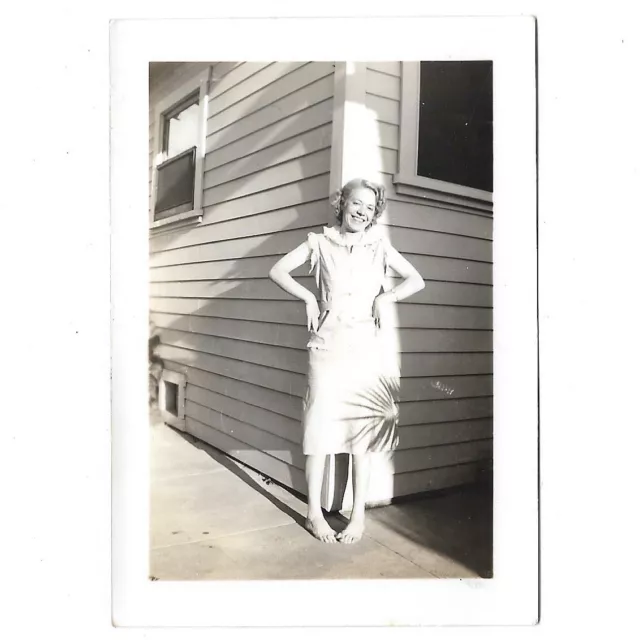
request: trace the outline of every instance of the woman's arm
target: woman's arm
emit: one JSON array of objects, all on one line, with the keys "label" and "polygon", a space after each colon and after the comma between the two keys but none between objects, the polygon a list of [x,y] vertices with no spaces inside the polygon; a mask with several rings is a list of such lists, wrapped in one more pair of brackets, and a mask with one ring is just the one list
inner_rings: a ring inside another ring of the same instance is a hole
[{"label": "woman's arm", "polygon": [[425,284],[423,278],[415,268],[393,247],[388,247],[387,252],[387,265],[391,268],[403,278],[402,282],[391,290],[381,295],[389,295],[396,301],[404,299],[416,293],[424,288]]},{"label": "woman's arm", "polygon": [[297,282],[290,274],[290,272],[301,266],[308,260],[310,253],[310,249],[308,243],[303,243],[280,259],[271,269],[268,276],[279,286],[285,291],[297,298],[305,302],[307,315],[307,329],[316,331],[318,327],[318,322],[320,313],[317,301],[315,295],[309,290]]},{"label": "woman's arm", "polygon": [[396,302],[412,295],[424,288],[424,280],[417,270],[396,250],[390,246],[387,249],[387,265],[404,278],[403,281],[398,285],[389,291],[382,293],[375,298],[373,308],[373,315],[377,326],[381,327],[381,309],[387,304],[392,301]]}]

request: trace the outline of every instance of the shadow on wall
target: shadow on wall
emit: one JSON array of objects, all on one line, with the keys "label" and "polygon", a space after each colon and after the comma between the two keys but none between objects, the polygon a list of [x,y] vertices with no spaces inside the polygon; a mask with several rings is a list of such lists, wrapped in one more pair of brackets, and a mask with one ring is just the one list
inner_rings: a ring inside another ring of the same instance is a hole
[{"label": "shadow on wall", "polygon": [[[152,301],[152,322],[158,326],[150,334],[150,368],[164,366],[156,352],[158,346],[183,348],[180,361],[164,357],[166,367],[187,373],[188,433],[206,441],[204,424],[233,439],[233,445],[250,451],[260,448],[290,467],[290,484],[299,486],[303,481],[304,457],[301,451],[302,398],[306,387],[307,339],[304,305],[282,292],[268,278],[269,269],[279,257],[304,241],[309,231],[319,231],[332,217],[327,193],[323,198],[308,201],[325,203],[324,212],[313,225],[299,215],[300,206],[287,207],[287,215],[267,232],[255,231],[255,224],[267,210],[215,221],[216,203],[207,203],[201,227],[170,231],[154,236],[152,258],[162,258],[151,270],[152,281],[167,288]],[[220,186],[217,203],[241,199],[246,181],[260,174],[252,166],[253,155],[231,160],[215,168],[218,182],[207,186],[207,190]],[[277,144],[273,144],[270,126],[252,133],[252,149],[261,149],[261,166],[277,164],[281,156],[294,146],[304,145],[301,154],[318,152],[317,147],[308,147],[293,120],[291,135],[279,128]],[[365,168],[356,172],[379,182],[380,167],[379,133],[372,113],[367,115],[366,105],[359,105],[372,147],[360,152]],[[446,539],[430,538],[408,521],[390,521],[388,526],[416,542],[465,562],[465,549],[453,548]],[[350,461],[347,455],[335,457],[334,508],[350,502]],[[394,456],[382,456],[375,471],[375,494],[394,494]],[[234,123],[216,132],[216,150],[223,149],[241,138]],[[282,397],[282,408],[257,399],[255,406],[246,402],[261,390],[262,382]],[[184,236],[192,236],[197,243],[197,233],[205,227],[219,231],[219,237],[203,244],[194,244]],[[270,85],[263,92],[260,102],[275,109],[282,95]],[[308,288],[316,289],[306,265],[295,273]],[[394,331],[402,369],[405,359],[416,354],[404,353],[400,332]],[[243,430],[253,438],[252,445],[244,445],[239,434]],[[251,466],[240,449],[227,452]],[[225,247],[224,257],[214,257],[217,243]],[[395,227],[384,225],[394,246]],[[165,311],[179,301],[180,315]],[[394,309],[393,326],[399,327],[398,312]],[[291,184],[318,174],[300,175]],[[279,123],[291,115],[283,112]],[[420,357],[429,358],[430,353],[421,353]]]},{"label": "shadow on wall", "polygon": [[[283,292],[268,278],[269,269],[281,256],[305,240],[309,231],[319,231],[330,216],[328,197],[306,199],[303,180],[322,175],[312,168],[306,173],[304,164],[289,184],[304,204],[284,207],[283,215],[264,231],[256,227],[262,215],[279,210],[269,208],[268,198],[277,188],[246,190],[247,183],[262,174],[256,167],[254,150],[260,150],[260,167],[272,167],[288,159],[294,146],[296,159],[319,152],[317,141],[307,144],[307,137],[301,135],[298,116],[306,109],[292,105],[292,95],[286,95],[289,110],[277,112],[277,141],[271,125],[242,135],[234,122],[208,134],[217,136],[214,154],[250,134],[252,154],[232,158],[214,168],[216,184],[207,182],[207,167],[205,162],[205,198],[215,188],[215,201],[206,204],[202,225],[158,233],[153,236],[151,282],[167,289],[151,301],[151,322],[157,325],[150,337],[150,368],[162,366],[187,374],[187,432],[206,440],[205,425],[233,439],[233,445],[250,451],[260,447],[299,475],[288,479],[295,487],[303,478],[304,458],[301,451],[300,420],[306,373],[306,323],[304,306]],[[282,92],[275,83],[261,91],[259,108],[279,111]],[[245,198],[250,202],[245,213],[235,213],[216,221],[216,205]],[[249,404],[264,382],[270,396],[282,396],[281,414],[273,411],[273,399],[265,403],[257,399],[257,407]],[[319,202],[327,203],[323,216],[309,224],[309,214],[301,218],[300,208]],[[180,361],[157,355],[169,346],[183,349]],[[304,265],[294,275],[305,276],[305,287],[316,288]],[[206,228],[220,232],[204,242],[197,237]],[[244,446],[240,432],[250,430],[253,444]],[[329,126],[327,139],[319,146],[330,149],[331,130]],[[179,303],[180,313],[168,313],[172,303]],[[263,201],[255,201],[255,193],[265,194]],[[291,133],[281,125],[289,118]],[[216,255],[217,246],[224,249]]]},{"label": "shadow on wall", "polygon": [[148,347],[149,369],[149,404],[151,408],[158,409],[159,391],[159,384],[162,374],[164,368],[164,364],[157,352],[161,341],[160,336],[160,332],[151,320],[149,323],[149,336]]}]

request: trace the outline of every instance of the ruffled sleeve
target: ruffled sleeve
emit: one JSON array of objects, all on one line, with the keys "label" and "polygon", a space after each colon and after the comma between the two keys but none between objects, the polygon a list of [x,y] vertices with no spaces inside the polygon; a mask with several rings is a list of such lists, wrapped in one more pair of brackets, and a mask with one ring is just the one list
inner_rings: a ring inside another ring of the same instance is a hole
[{"label": "ruffled sleeve", "polygon": [[384,276],[385,278],[389,277],[390,273],[390,267],[388,262],[388,258],[389,252],[392,247],[390,240],[386,237],[383,237],[381,241],[383,252]]},{"label": "ruffled sleeve", "polygon": [[310,232],[307,238],[307,242],[310,252],[310,267],[309,274],[315,273],[315,278],[316,284],[319,288],[320,271],[319,264],[319,245],[318,236],[316,233]]}]

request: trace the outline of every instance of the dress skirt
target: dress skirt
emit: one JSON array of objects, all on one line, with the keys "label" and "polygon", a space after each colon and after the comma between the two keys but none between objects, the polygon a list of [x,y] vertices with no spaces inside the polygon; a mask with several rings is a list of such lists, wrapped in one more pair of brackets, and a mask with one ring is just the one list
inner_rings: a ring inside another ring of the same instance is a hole
[{"label": "dress skirt", "polygon": [[308,388],[304,400],[303,423],[303,453],[307,455],[344,453],[355,454],[392,451],[397,445],[399,371],[394,360],[375,344],[371,344],[369,349],[309,349]]}]

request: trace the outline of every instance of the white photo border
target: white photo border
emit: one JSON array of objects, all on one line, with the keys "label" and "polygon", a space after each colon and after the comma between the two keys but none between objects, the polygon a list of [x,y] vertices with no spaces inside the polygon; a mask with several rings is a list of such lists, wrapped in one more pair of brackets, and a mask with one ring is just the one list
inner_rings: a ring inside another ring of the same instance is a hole
[{"label": "white photo border", "polygon": [[[531,625],[538,620],[538,387],[536,115],[535,19],[521,17],[473,18],[311,18],[113,21],[111,32],[112,386],[113,525],[112,566],[113,622],[116,626],[171,627],[501,625]],[[148,578],[149,538],[149,442],[147,388],[148,291],[148,62],[153,61],[270,60],[494,60],[494,579],[456,580],[150,582]]]}]

